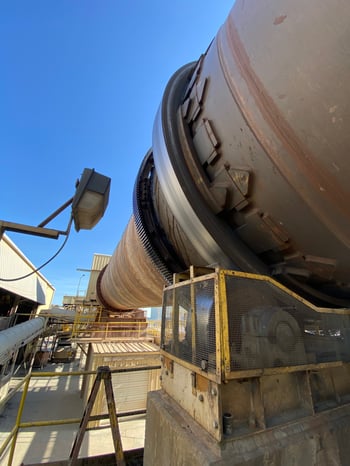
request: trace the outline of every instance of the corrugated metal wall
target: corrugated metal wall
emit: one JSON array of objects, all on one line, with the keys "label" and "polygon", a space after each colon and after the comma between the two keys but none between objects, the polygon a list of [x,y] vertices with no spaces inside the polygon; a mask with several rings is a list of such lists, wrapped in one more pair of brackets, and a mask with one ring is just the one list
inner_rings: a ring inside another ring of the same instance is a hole
[{"label": "corrugated metal wall", "polygon": [[[0,281],[0,288],[35,302],[42,305],[49,306],[51,305],[55,289],[51,283],[47,281],[43,275],[39,272],[35,272],[27,278],[14,281]],[[0,278],[9,279],[20,277],[34,271],[35,267],[18,248],[5,234],[0,241]]]},{"label": "corrugated metal wall", "polygon": [[[138,367],[156,366],[160,364],[160,359],[159,348],[155,345],[148,342],[138,341],[131,342],[110,342],[101,344],[97,343],[90,344],[85,369],[88,370],[96,370],[100,366],[109,366],[111,370],[120,368],[124,369]],[[132,372],[114,373],[112,376],[112,383],[116,406],[118,412],[134,411],[141,409],[146,409],[147,397],[148,391],[160,389],[160,369],[154,369],[152,370],[143,370]],[[93,414],[99,414],[107,412],[106,399],[104,388],[103,386],[99,391],[92,413]],[[84,378],[82,390],[82,396],[85,404],[89,397],[95,377],[90,375]],[[93,425],[99,425],[99,421],[95,421]],[[123,346],[126,351],[122,350]]]},{"label": "corrugated metal wall", "polygon": [[[151,371],[139,371],[141,372],[136,372],[113,374],[112,379],[112,385],[118,414],[119,413],[137,410],[146,409],[147,399],[147,395],[149,388],[149,382]],[[107,409],[106,399],[103,400],[104,409]]]},{"label": "corrugated metal wall", "polygon": [[86,294],[86,299],[94,302],[97,298],[96,293],[96,285],[97,279],[101,270],[109,263],[111,256],[102,254],[94,254],[90,273],[90,277]]}]

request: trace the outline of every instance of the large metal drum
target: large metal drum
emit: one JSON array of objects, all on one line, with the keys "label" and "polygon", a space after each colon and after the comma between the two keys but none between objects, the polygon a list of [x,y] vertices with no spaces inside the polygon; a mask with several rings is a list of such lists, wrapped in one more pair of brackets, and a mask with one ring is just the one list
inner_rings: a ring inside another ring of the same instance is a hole
[{"label": "large metal drum", "polygon": [[[147,154],[136,182],[134,204],[135,240],[129,238],[128,228],[108,268],[118,270],[119,275],[128,275],[131,286],[125,294],[123,282],[107,271],[101,279],[100,296],[112,307],[120,309],[160,304],[162,285],[171,280],[172,273],[192,265],[216,265],[252,272],[270,274],[291,288],[319,305],[350,306],[350,160],[350,134],[348,120],[350,107],[350,3],[336,0],[284,0],[237,0],[227,19],[206,52],[197,63],[186,65],[171,78],[155,121],[152,150]],[[137,250],[134,258],[126,252],[124,243],[129,243],[128,251]],[[138,270],[137,279],[133,278],[135,266]]]}]

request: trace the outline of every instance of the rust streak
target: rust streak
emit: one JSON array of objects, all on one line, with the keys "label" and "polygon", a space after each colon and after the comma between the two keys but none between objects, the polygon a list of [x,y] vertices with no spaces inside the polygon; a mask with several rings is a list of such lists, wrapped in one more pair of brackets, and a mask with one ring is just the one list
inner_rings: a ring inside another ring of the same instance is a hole
[{"label": "rust streak", "polygon": [[284,21],[287,17],[287,15],[279,15],[281,16],[276,17],[273,22],[274,25],[278,25],[284,22]]},{"label": "rust streak", "polygon": [[[319,198],[321,192],[322,197],[350,221],[350,214],[348,196],[339,186],[338,182],[316,162],[315,157],[303,144],[278,108],[251,66],[249,58],[235,26],[231,14],[226,24],[229,45],[238,68],[261,114],[290,155],[297,166],[298,171],[290,169],[285,161],[266,138],[255,122],[254,116],[248,110],[229,71],[229,67],[223,55],[219,53],[221,62],[232,93],[244,117],[267,154],[289,183],[300,193],[304,191],[304,200],[320,218],[324,217],[321,206],[307,196],[303,185],[311,185]],[[332,229],[337,231],[338,236],[346,244],[350,244],[348,240],[336,225],[331,225]],[[306,177],[307,182],[302,183],[301,177]],[[321,185],[324,190],[320,190]]]}]

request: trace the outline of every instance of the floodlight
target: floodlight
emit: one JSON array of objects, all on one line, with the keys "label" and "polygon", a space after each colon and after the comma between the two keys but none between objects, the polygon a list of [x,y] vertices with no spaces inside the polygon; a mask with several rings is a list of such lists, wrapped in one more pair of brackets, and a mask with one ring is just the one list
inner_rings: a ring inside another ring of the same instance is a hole
[{"label": "floodlight", "polygon": [[110,187],[111,179],[94,171],[93,169],[89,169],[85,168],[76,190],[72,204],[72,213],[76,231],[83,229],[92,229],[103,216],[107,206],[109,198]]},{"label": "floodlight", "polygon": [[71,219],[73,219],[76,231],[80,231],[80,229],[92,229],[103,216],[108,204],[111,179],[98,173],[93,169],[86,169],[83,172],[81,179],[77,181],[75,195],[37,226],[26,225],[0,220],[0,241],[4,231],[13,231],[33,235],[57,239],[61,235],[68,235],[70,228],[71,220],[66,231],[44,228],[48,223],[69,206],[72,205],[72,212]]}]

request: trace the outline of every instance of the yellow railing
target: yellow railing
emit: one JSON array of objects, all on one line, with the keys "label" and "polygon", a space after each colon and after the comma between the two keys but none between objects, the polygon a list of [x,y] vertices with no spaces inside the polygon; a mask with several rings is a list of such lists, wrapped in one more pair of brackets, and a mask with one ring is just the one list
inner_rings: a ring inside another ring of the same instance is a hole
[{"label": "yellow railing", "polygon": [[[16,444],[19,432],[22,429],[33,427],[54,426],[61,425],[78,424],[81,422],[81,418],[75,418],[59,419],[47,421],[43,420],[30,422],[22,422],[22,416],[30,384],[32,378],[57,377],[83,376],[88,375],[96,375],[98,371],[73,371],[69,372],[29,372],[17,386],[15,390],[18,391],[21,386],[24,385],[22,394],[14,426],[0,447],[0,464],[6,464],[1,461],[10,447],[8,458],[7,466],[12,466],[15,452]],[[160,366],[146,366],[142,367],[126,368],[110,370],[110,374],[126,372],[130,372],[160,369]],[[138,411],[124,412],[121,414],[117,414],[117,417],[125,417],[127,416],[145,414],[147,410],[136,410]],[[95,415],[90,417],[90,421],[100,420],[109,418],[109,414],[102,414],[100,415]],[[0,408],[4,406],[8,399],[7,397],[0,404]],[[11,397],[13,394],[11,391]]]},{"label": "yellow railing", "polygon": [[[103,321],[99,312],[92,312],[88,313],[84,311],[77,311],[73,321],[66,321],[63,317],[60,321],[60,316],[52,317],[52,323],[51,328],[58,334],[62,333],[67,334],[74,340],[84,339],[105,341],[106,340],[126,338],[136,339],[145,338],[152,338],[159,341],[161,329],[161,321],[157,320],[137,319],[133,320]],[[28,318],[28,315],[22,314],[15,315],[14,325],[21,316]]]},{"label": "yellow railing", "polygon": [[160,337],[161,324],[160,321],[155,322],[151,321],[136,321],[124,321],[112,322],[108,321],[104,322],[95,322],[91,323],[80,322],[69,325],[66,325],[66,329],[67,333],[70,333],[73,340],[87,339],[91,341],[96,340],[100,340],[104,341],[108,340],[132,338],[130,339],[151,338]]}]

